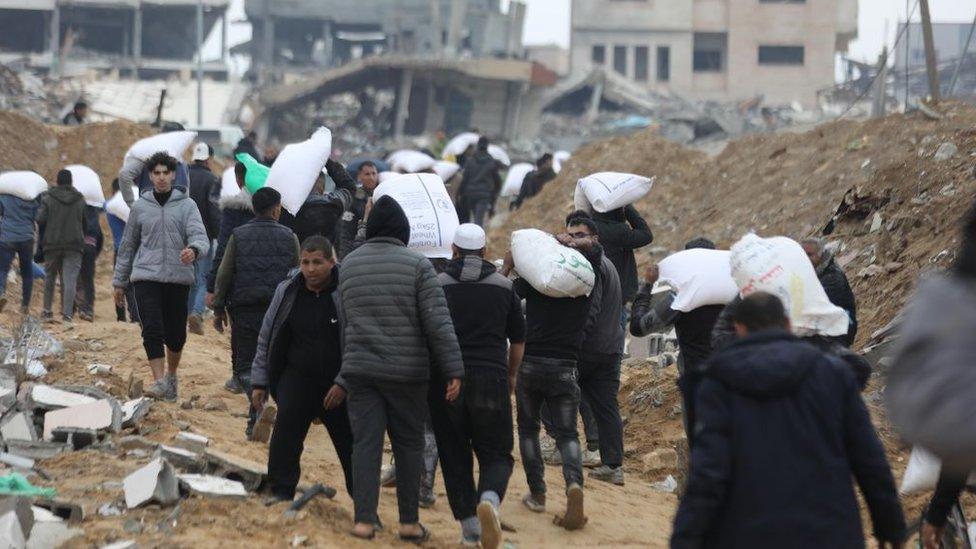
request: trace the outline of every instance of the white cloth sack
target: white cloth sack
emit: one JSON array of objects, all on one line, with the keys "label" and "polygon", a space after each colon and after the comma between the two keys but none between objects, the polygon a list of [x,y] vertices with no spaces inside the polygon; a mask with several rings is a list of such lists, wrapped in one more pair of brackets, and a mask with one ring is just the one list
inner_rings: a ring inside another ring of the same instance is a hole
[{"label": "white cloth sack", "polygon": [[233,165],[223,171],[221,179],[221,184],[220,199],[235,196],[239,194],[241,189],[237,184],[234,166]]},{"label": "white cloth sack", "polygon": [[9,171],[0,174],[0,195],[11,195],[24,200],[35,200],[40,194],[48,189],[48,185],[44,178],[35,172],[31,171]]},{"label": "white cloth sack", "polygon": [[424,174],[401,175],[380,183],[372,194],[375,201],[386,195],[392,197],[403,209],[410,223],[411,233],[408,247],[416,250],[431,258],[451,258],[453,237],[459,225],[457,212],[442,180],[435,174]]},{"label": "white cloth sack", "polygon": [[83,196],[87,205],[100,208],[104,207],[105,201],[105,197],[100,178],[96,172],[87,166],[81,165],[69,165],[64,168],[72,173],[72,186],[76,188]]},{"label": "white cloth sack", "polygon": [[480,137],[478,134],[470,132],[464,132],[452,138],[445,146],[442,152],[442,158],[446,159],[455,158],[464,153],[467,148],[476,144]]},{"label": "white cloth sack", "polygon": [[198,132],[190,131],[178,131],[158,134],[140,140],[131,146],[125,156],[130,156],[144,162],[157,152],[166,152],[171,156],[181,161],[186,150],[189,146],[196,138]]},{"label": "white cloth sack", "polygon": [[600,172],[582,178],[578,182],[574,196],[574,203],[577,209],[592,210],[603,213],[630,205],[644,196],[651,189],[654,179],[632,174],[612,172]]},{"label": "white cloth sack", "polygon": [[732,246],[730,262],[732,275],[743,297],[762,291],[775,295],[781,299],[791,321],[794,332],[800,336],[814,335],[837,336],[847,334],[849,319],[847,312],[830,302],[806,254],[798,243],[786,237],[762,238],[750,232]]},{"label": "white cloth sack", "polygon": [[526,229],[512,232],[511,250],[515,268],[519,275],[538,291],[548,296],[557,298],[568,297],[577,297],[591,294],[595,281],[595,274],[589,261],[578,251],[561,245],[552,235],[536,229]]},{"label": "white cloth sack", "polygon": [[434,172],[445,182],[447,182],[457,174],[461,166],[454,162],[446,161],[441,161],[436,161],[433,167]]},{"label": "white cloth sack", "polygon": [[536,168],[532,163],[517,163],[509,168],[500,194],[503,196],[513,197],[518,196],[526,175]]},{"label": "white cloth sack", "polygon": [[732,301],[739,292],[731,273],[730,262],[731,251],[704,249],[690,249],[678,252],[667,257],[658,264],[660,276],[659,280],[667,283],[677,292],[671,307],[675,311],[688,312],[700,307],[710,305],[724,305]]},{"label": "white cloth sack", "polygon": [[394,153],[389,156],[388,161],[393,171],[405,174],[416,173],[431,169],[435,167],[436,160],[426,154],[419,151],[406,150],[402,150]]},{"label": "white cloth sack", "polygon": [[[941,470],[941,461],[938,457],[921,447],[915,445],[912,449],[899,491],[901,495],[908,495],[916,493],[929,492],[935,490]],[[967,485],[976,485],[976,473],[971,473],[968,478]]]},{"label": "white cloth sack", "polygon": [[308,140],[287,145],[279,154],[270,169],[265,185],[276,190],[281,194],[283,207],[295,216],[306,200],[322,170],[331,155],[332,135],[328,128],[319,127]]},{"label": "white cloth sack", "polygon": [[506,166],[511,165],[511,161],[506,151],[499,146],[494,144],[489,144],[488,149],[488,154],[498,161]]}]

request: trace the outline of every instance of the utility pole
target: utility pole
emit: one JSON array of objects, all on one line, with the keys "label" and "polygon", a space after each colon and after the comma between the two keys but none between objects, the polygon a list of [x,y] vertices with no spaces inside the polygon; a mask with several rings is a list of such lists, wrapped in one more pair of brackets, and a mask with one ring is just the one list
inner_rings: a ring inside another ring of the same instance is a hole
[{"label": "utility pole", "polygon": [[886,98],[887,58],[887,46],[884,46],[878,61],[877,71],[877,75],[875,79],[875,86],[871,117],[881,117],[885,116]]},{"label": "utility pole", "polygon": [[197,125],[202,127],[203,119],[203,66],[202,53],[204,27],[203,20],[203,0],[197,0],[196,25],[197,66],[196,69],[197,91]]},{"label": "utility pole", "polygon": [[912,11],[910,7],[910,0],[906,0],[905,36],[905,61],[903,66],[905,73],[905,91],[904,112],[907,113],[909,104],[910,94],[910,71],[911,65],[910,46],[911,42],[910,38],[911,34],[910,29],[911,15]]},{"label": "utility pole", "polygon": [[965,45],[957,61],[955,69],[947,92],[947,96],[951,97],[954,91],[957,80],[962,66],[968,53],[971,42],[974,34],[974,30],[976,30],[976,18],[975,16],[973,22],[970,27]]},{"label": "utility pole", "polygon": [[926,57],[927,70],[932,104],[936,104],[940,101],[939,78],[936,62],[936,56],[928,0],[919,0],[921,11],[922,26]]}]

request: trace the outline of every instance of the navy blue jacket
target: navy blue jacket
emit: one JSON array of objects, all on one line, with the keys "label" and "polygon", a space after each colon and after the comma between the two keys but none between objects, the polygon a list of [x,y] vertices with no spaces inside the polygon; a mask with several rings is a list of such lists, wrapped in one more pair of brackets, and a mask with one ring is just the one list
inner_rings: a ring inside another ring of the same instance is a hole
[{"label": "navy blue jacket", "polygon": [[730,547],[851,548],[864,546],[864,537],[852,477],[859,484],[869,508],[875,536],[886,541],[901,541],[905,534],[905,523],[893,477],[850,366],[785,332],[764,332],[735,342],[713,355],[698,393],[695,433],[687,492],[680,504],[671,541],[671,547]]}]

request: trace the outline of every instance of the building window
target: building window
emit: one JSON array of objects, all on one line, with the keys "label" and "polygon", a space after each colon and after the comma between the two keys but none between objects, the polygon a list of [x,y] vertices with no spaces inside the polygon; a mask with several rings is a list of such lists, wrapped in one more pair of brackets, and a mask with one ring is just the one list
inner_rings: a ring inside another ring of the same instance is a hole
[{"label": "building window", "polygon": [[601,65],[605,63],[606,49],[604,45],[593,45],[591,52],[591,60],[593,64]]},{"label": "building window", "polygon": [[620,74],[624,75],[626,74],[627,60],[627,46],[617,46],[613,47],[613,62],[614,70]]},{"label": "building window", "polygon": [[670,80],[670,48],[667,46],[661,46],[657,48],[657,65],[656,69],[657,81],[666,82]]},{"label": "building window", "polygon": [[727,48],[727,33],[695,33],[693,40],[693,72],[720,72],[724,71]]},{"label": "building window", "polygon": [[804,65],[805,50],[803,46],[759,46],[758,53],[758,63],[761,65]]},{"label": "building window", "polygon": [[645,46],[636,46],[635,52],[634,79],[638,81],[648,81],[648,76],[649,48]]},{"label": "building window", "polygon": [[711,50],[695,50],[693,56],[693,68],[694,72],[719,72],[722,70],[721,55],[721,51]]}]

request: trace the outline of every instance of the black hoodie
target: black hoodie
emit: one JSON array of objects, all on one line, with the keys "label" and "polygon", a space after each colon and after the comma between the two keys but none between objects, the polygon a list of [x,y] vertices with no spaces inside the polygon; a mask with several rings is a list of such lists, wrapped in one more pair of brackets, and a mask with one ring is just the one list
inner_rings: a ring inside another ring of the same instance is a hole
[{"label": "black hoodie", "polygon": [[462,354],[466,372],[475,367],[498,369],[502,372],[507,372],[507,343],[521,343],[525,341],[525,321],[521,307],[521,301],[514,291],[512,281],[497,273],[494,265],[475,255],[468,255],[451,261],[438,277],[445,294]]},{"label": "black hoodie", "polygon": [[389,196],[383,196],[374,203],[368,218],[366,226],[366,240],[376,237],[391,237],[400,241],[405,245],[409,245],[410,233],[410,225],[405,213],[398,203]]},{"label": "black hoodie", "polygon": [[620,281],[623,303],[632,302],[638,290],[638,274],[634,250],[650,244],[653,240],[653,235],[647,223],[632,205],[604,213],[594,212],[593,219],[598,228],[599,240],[607,257],[616,267]]},{"label": "black hoodie", "polygon": [[671,547],[863,547],[864,541],[858,505],[851,479],[856,479],[867,501],[876,537],[886,541],[901,541],[905,533],[905,524],[892,473],[849,366],[786,332],[764,332],[737,341],[713,355],[697,397],[697,416],[687,492],[678,509]]}]

